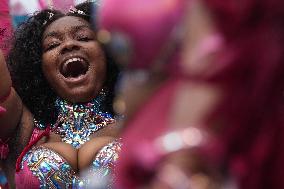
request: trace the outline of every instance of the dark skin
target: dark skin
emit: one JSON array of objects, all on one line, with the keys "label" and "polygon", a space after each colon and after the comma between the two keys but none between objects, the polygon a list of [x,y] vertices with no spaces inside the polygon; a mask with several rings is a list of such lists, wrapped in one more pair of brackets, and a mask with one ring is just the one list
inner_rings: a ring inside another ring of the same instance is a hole
[{"label": "dark skin", "polygon": [[[96,96],[102,87],[106,79],[106,62],[104,54],[99,44],[96,40],[95,32],[92,31],[88,22],[80,18],[72,16],[67,16],[57,20],[47,27],[43,35],[43,42],[42,40],[43,52],[42,59],[43,63],[42,68],[43,72],[51,86],[61,98],[67,99],[73,102],[84,102],[89,101]],[[62,75],[62,67],[67,60],[73,58],[80,58],[84,59],[89,67],[88,71],[81,77],[71,78],[67,78]]]},{"label": "dark skin", "polygon": [[[65,16],[55,21],[48,26],[44,32],[42,44],[43,51],[42,58],[42,66],[43,72],[48,82],[58,96],[71,102],[86,102],[96,97],[103,87],[106,79],[106,62],[105,55],[95,37],[95,33],[88,22],[81,18],[70,16]],[[78,149],[73,148],[70,144],[62,142],[60,136],[51,132],[49,137],[44,137],[34,146],[44,146],[53,150],[61,155],[70,164],[74,171],[78,174],[83,170],[89,167],[97,152],[104,146],[115,139],[118,136],[119,130],[115,123],[92,134],[89,141],[84,144]],[[7,109],[6,113],[0,117],[0,131],[2,140],[11,136],[16,132],[18,122],[20,127],[25,129],[20,129],[19,138],[20,143],[26,146],[33,130],[33,116],[27,108],[23,104],[20,98],[12,87],[11,93],[5,102],[0,104],[3,107]],[[0,55],[0,97],[8,93],[11,86],[11,80],[4,58]],[[70,77],[65,76],[62,70],[66,61],[73,59],[81,59],[84,63],[76,69],[87,69],[78,76]],[[4,166],[11,188],[13,188],[14,183],[15,163]],[[18,158],[9,156],[8,158],[13,159]],[[19,149],[21,152],[23,149]]]}]

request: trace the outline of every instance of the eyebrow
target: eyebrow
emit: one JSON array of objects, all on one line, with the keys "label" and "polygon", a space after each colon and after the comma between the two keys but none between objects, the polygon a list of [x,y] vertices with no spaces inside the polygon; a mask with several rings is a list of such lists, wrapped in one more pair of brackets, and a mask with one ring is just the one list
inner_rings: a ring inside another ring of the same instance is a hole
[{"label": "eyebrow", "polygon": [[54,37],[59,38],[60,34],[57,32],[54,31],[50,32],[44,36],[43,40],[44,40],[49,37]]},{"label": "eyebrow", "polygon": [[[89,25],[85,25],[85,24],[83,25],[75,26],[71,27],[71,33],[75,33],[80,30],[87,28],[87,29],[92,30]],[[58,38],[61,36],[61,32],[56,31],[52,31],[50,32],[44,36],[43,40],[44,40],[49,37],[53,37]]]},{"label": "eyebrow", "polygon": [[92,30],[89,25],[84,25],[86,24],[83,25],[75,26],[71,28],[71,31],[74,33],[78,31],[86,28],[90,30]]}]

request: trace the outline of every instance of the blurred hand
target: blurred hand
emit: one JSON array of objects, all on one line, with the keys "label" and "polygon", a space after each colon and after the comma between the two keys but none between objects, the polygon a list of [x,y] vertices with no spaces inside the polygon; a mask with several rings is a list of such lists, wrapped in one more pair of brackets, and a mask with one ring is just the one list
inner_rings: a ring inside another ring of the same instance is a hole
[{"label": "blurred hand", "polygon": [[4,114],[5,112],[6,114],[6,109],[1,106],[0,107],[0,116]]}]

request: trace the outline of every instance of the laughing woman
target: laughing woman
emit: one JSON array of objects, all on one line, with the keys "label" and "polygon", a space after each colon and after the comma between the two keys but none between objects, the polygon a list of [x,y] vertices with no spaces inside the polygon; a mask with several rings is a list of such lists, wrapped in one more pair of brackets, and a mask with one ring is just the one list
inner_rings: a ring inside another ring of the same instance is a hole
[{"label": "laughing woman", "polygon": [[13,46],[9,55],[8,62],[10,70],[9,75],[4,59],[0,60],[0,102],[1,112],[0,116],[1,160],[1,165],[7,176],[10,188],[81,188],[90,187],[95,188],[93,181],[100,181],[100,186],[111,185],[111,180],[109,172],[113,167],[121,146],[120,142],[117,137],[119,131],[112,108],[113,92],[118,73],[118,69],[110,57],[104,52],[103,47],[96,39],[96,32],[90,21],[91,9],[95,7],[90,3],[83,3],[72,9],[66,14],[53,10],[44,10],[34,15],[16,31]]}]

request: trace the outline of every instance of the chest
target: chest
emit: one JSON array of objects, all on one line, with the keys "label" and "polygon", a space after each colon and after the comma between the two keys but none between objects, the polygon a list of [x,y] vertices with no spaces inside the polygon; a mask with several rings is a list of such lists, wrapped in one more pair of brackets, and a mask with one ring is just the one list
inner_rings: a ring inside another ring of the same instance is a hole
[{"label": "chest", "polygon": [[[94,162],[95,161],[99,162],[98,158],[103,154],[108,160],[114,159],[110,156],[116,156],[120,149],[120,144],[119,140],[112,136],[91,136],[91,139],[86,142],[78,148],[73,148],[75,147],[71,145],[61,141],[61,139],[57,134],[52,134],[43,142],[39,142],[34,148],[42,147],[47,149],[57,154],[69,164],[76,174],[80,174],[81,172],[86,170],[91,167]],[[101,164],[105,164],[108,162],[102,162]]]},{"label": "chest", "polygon": [[[79,149],[75,149],[69,144],[61,142],[47,142],[37,146],[34,146],[24,157],[21,163],[21,171],[15,177],[22,182],[29,180],[30,183],[36,183],[32,180],[36,180],[37,188],[39,184],[43,188],[57,188],[58,185],[62,188],[80,188],[84,186],[89,186],[92,180],[103,180],[107,178],[109,183],[111,181],[110,174],[118,157],[118,152],[120,151],[121,145],[120,141],[107,137],[99,137],[89,141],[80,148]],[[22,179],[27,175],[32,175],[36,177]],[[19,176],[24,174],[24,177]]]}]

